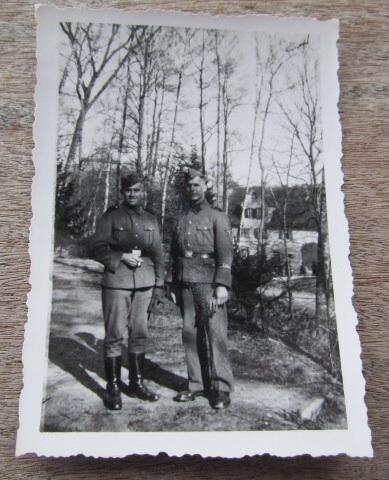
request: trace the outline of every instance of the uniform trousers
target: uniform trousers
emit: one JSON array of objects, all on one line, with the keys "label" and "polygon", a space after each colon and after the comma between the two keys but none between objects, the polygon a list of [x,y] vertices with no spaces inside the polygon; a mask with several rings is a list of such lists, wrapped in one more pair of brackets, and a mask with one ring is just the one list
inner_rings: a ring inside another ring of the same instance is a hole
[{"label": "uniform trousers", "polygon": [[233,390],[233,376],[228,356],[227,341],[227,331],[228,323],[226,305],[217,308],[216,312],[210,312],[209,301],[214,295],[215,289],[212,284],[186,283],[181,286],[181,296],[180,303],[183,320],[183,344],[185,349],[189,383],[189,389],[193,391],[202,390],[210,391],[210,389],[229,392]]},{"label": "uniform trousers", "polygon": [[105,327],[104,352],[107,357],[114,357],[122,355],[122,347],[128,330],[128,351],[131,353],[144,353],[149,349],[148,330],[147,322],[148,318],[148,309],[152,295],[153,288],[133,289],[129,290],[119,289],[113,289],[102,287],[102,302]]}]

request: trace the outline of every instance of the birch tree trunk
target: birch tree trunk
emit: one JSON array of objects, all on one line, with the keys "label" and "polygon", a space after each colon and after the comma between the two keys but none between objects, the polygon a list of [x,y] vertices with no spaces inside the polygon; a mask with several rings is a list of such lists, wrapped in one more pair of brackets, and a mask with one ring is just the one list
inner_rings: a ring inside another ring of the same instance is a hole
[{"label": "birch tree trunk", "polygon": [[290,146],[288,163],[285,175],[285,181],[283,178],[279,166],[273,157],[272,161],[279,180],[279,183],[282,189],[282,204],[278,201],[272,188],[271,191],[276,209],[282,213],[282,225],[283,243],[285,263],[286,286],[286,290],[288,298],[288,308],[290,321],[294,321],[293,297],[292,274],[288,243],[288,227],[289,229],[288,218],[289,194],[290,194],[289,183],[291,172],[292,162],[294,150],[295,135],[293,131]]},{"label": "birch tree trunk", "polygon": [[89,207],[87,217],[87,223],[86,221],[87,226],[84,232],[83,236],[86,237],[89,235],[94,233],[96,227],[97,217],[96,201],[99,189],[102,174],[104,170],[100,168],[98,175],[96,183],[95,181],[93,198],[89,201]]},{"label": "birch tree trunk", "polygon": [[142,50],[143,61],[141,65],[140,79],[139,86],[138,119],[137,121],[138,125],[137,134],[137,148],[136,167],[136,171],[138,174],[142,174],[143,166],[143,142],[144,120],[145,103],[146,95],[148,91],[149,87],[149,48],[149,44],[150,40],[149,39],[146,41],[144,53]]},{"label": "birch tree trunk", "polygon": [[104,204],[103,209],[104,213],[107,209],[109,204],[110,184],[111,177],[112,155],[112,149],[114,141],[115,134],[115,130],[113,126],[111,139],[108,152],[107,159],[106,171],[105,180]]},{"label": "birch tree trunk", "polygon": [[220,195],[220,151],[221,129],[221,73],[221,67],[219,51],[219,36],[217,31],[215,34],[215,51],[217,70],[217,118],[216,122],[217,130],[217,153],[216,176],[216,182],[217,196],[216,207],[219,207]]},{"label": "birch tree trunk", "polygon": [[152,160],[154,155],[154,151],[157,132],[157,127],[156,129],[157,121],[157,115],[158,97],[158,93],[157,78],[155,84],[153,104],[152,119],[152,123],[150,139],[149,146],[147,153],[146,162],[146,171],[149,178],[151,177],[152,165]]},{"label": "birch tree trunk", "polygon": [[79,174],[80,167],[79,162],[75,162],[80,145],[81,145],[83,128],[86,117],[86,114],[89,108],[87,102],[82,102],[79,113],[76,121],[68,154],[64,163],[64,168],[67,172],[71,167],[72,165],[76,164],[77,171]]},{"label": "birch tree trunk", "polygon": [[182,70],[180,70],[178,74],[178,79],[176,93],[175,106],[172,129],[170,142],[165,167],[165,171],[163,177],[162,196],[161,213],[161,217],[162,229],[164,224],[165,218],[167,187],[169,179],[171,159],[172,155],[175,138],[175,133],[180,94],[182,79]]},{"label": "birch tree trunk", "polygon": [[228,125],[229,107],[229,103],[227,91],[227,78],[228,76],[227,71],[225,71],[222,90],[223,108],[223,125],[224,129],[223,136],[223,151],[222,155],[223,177],[223,190],[222,207],[224,212],[228,213],[228,158],[227,154],[228,140]]},{"label": "birch tree trunk", "polygon": [[204,110],[204,74],[205,52],[205,45],[204,32],[203,37],[201,55],[201,59],[199,71],[199,91],[200,95],[199,106],[200,126],[201,144],[201,159],[202,169],[203,175],[206,171],[205,152],[205,143]]},{"label": "birch tree trunk", "polygon": [[159,152],[160,134],[161,130],[161,121],[164,108],[165,85],[165,74],[163,74],[161,90],[161,100],[159,110],[157,127],[156,128],[156,136],[153,157],[152,162],[151,175],[151,179],[155,179],[158,158]]},{"label": "birch tree trunk", "polygon": [[119,132],[118,153],[117,157],[116,172],[116,196],[118,201],[120,200],[121,182],[121,160],[123,149],[124,139],[127,120],[128,100],[130,89],[131,80],[130,69],[130,63],[128,58],[127,64],[126,79],[126,83],[123,100],[123,107],[121,119],[121,124]]}]

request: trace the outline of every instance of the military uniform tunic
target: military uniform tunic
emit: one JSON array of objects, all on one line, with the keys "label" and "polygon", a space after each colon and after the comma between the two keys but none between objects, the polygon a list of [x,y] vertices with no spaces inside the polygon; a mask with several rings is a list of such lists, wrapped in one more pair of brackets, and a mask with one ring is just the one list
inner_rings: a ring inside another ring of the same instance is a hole
[{"label": "military uniform tunic", "polygon": [[212,312],[209,306],[210,299],[215,296],[215,288],[219,285],[231,288],[231,268],[233,252],[230,223],[226,214],[213,208],[205,201],[190,208],[179,217],[174,231],[171,248],[172,266],[167,279],[179,288],[181,313],[183,317],[183,341],[188,369],[189,387],[192,391],[213,389],[221,391],[230,391],[233,387],[233,378],[227,352],[227,316],[226,305],[218,307],[216,312]]},{"label": "military uniform tunic", "polygon": [[[128,348],[131,353],[144,353],[148,347],[147,312],[154,286],[164,286],[164,266],[162,244],[157,221],[155,217],[140,207],[131,208],[124,203],[107,210],[98,223],[92,245],[92,257],[104,265],[104,272],[102,282],[103,313],[105,322],[106,334],[104,344],[106,355],[113,357],[121,355],[121,350],[126,328],[128,328]],[[131,268],[122,261],[122,253],[130,253],[134,250],[140,250],[142,263],[138,268]]]}]

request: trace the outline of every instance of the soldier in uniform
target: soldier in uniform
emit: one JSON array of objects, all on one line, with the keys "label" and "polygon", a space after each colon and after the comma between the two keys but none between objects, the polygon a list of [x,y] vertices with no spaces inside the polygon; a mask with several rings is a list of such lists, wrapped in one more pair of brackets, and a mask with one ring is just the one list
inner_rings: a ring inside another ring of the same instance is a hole
[{"label": "soldier in uniform", "polygon": [[170,278],[172,296],[180,306],[183,319],[183,341],[188,371],[188,389],[178,394],[174,400],[182,402],[191,401],[202,395],[207,396],[213,409],[225,409],[230,403],[230,392],[233,387],[233,377],[227,350],[227,318],[226,303],[228,299],[228,290],[231,286],[231,268],[233,249],[230,234],[230,223],[226,214],[217,209],[211,207],[206,198],[207,187],[204,175],[195,169],[189,169],[186,180],[186,191],[190,207],[179,217],[173,236],[171,249],[172,263]]},{"label": "soldier in uniform", "polygon": [[162,246],[157,219],[143,209],[144,193],[143,179],[135,173],[121,178],[121,191],[124,201],[120,204],[108,209],[98,223],[92,246],[92,257],[105,266],[102,284],[102,302],[105,327],[104,352],[104,361],[107,383],[105,406],[113,410],[120,410],[122,406],[120,388],[123,339],[128,328],[129,388],[129,395],[148,401],[157,401],[159,397],[143,384],[143,374],[145,353],[149,346],[147,325],[148,313],[164,297],[164,266]]}]

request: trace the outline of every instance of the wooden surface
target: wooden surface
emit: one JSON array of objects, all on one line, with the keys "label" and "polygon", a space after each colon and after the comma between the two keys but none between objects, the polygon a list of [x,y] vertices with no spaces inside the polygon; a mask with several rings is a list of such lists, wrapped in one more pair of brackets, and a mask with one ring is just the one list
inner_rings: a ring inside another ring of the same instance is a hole
[{"label": "wooden surface", "polygon": [[186,0],[164,1],[47,1],[42,3],[72,6],[156,7],[196,12],[205,11],[236,14],[255,13],[314,16],[323,19],[338,17],[341,22],[339,47],[341,96],[340,105],[343,134],[346,213],[350,222],[351,244],[351,260],[354,273],[355,293],[354,304],[359,316],[359,330],[362,342],[370,425],[372,429],[375,458],[370,460],[341,457],[314,459],[307,457],[284,459],[264,457],[229,461],[218,459],[152,457],[131,457],[120,460],[92,460],[79,457],[68,459],[47,459],[30,456],[14,459],[14,450],[18,420],[18,399],[22,383],[21,353],[26,317],[26,298],[29,288],[28,279],[29,271],[28,238],[31,213],[30,204],[30,191],[33,168],[31,158],[32,142],[33,96],[35,80],[35,27],[32,2],[20,0],[2,0],[0,11],[0,116],[1,120],[0,139],[0,292],[0,478],[69,479],[165,478],[201,479],[205,478],[334,479],[389,479],[389,438],[387,425],[389,421],[389,358],[387,314],[389,303],[389,276],[387,251],[389,246],[389,86],[389,0],[327,0],[220,1]]}]

